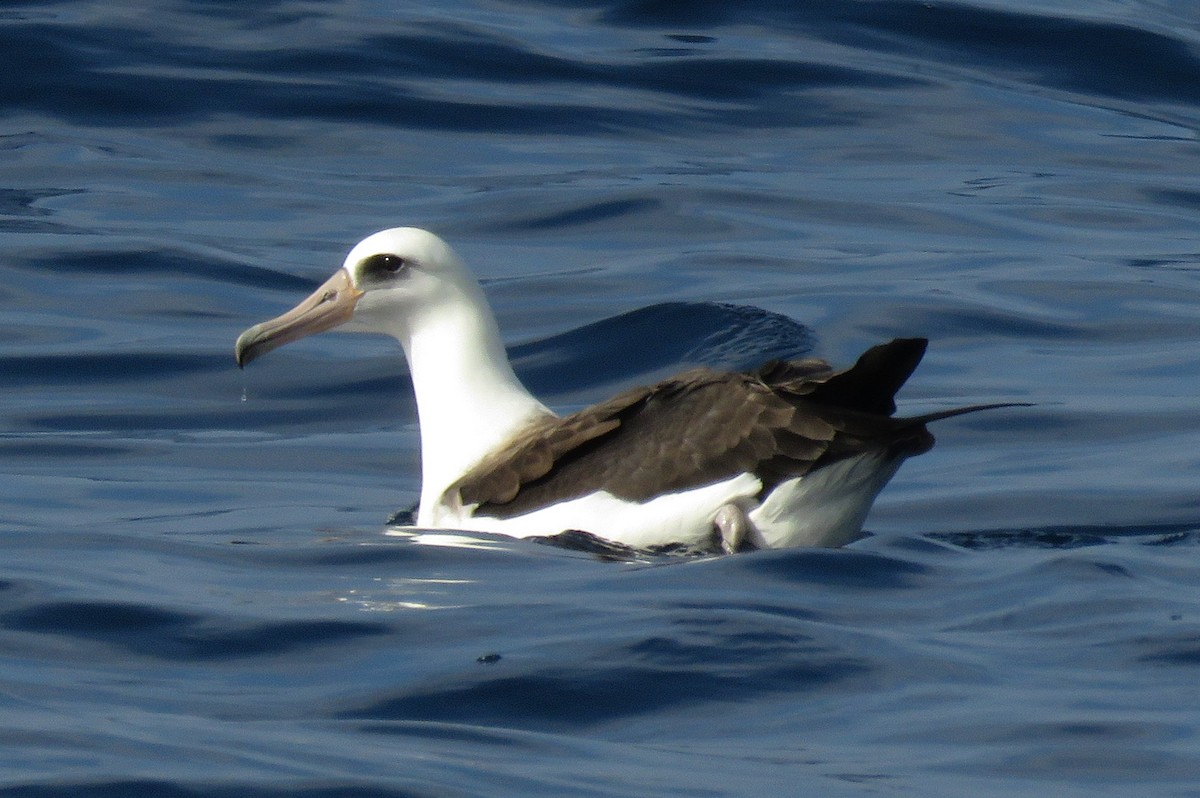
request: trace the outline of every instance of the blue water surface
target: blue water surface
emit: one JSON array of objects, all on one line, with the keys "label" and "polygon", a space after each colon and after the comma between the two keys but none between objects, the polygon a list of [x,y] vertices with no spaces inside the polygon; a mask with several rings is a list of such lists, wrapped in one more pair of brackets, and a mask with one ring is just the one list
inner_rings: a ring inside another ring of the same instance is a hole
[{"label": "blue water surface", "polygon": [[[1191,4],[1164,0],[877,2],[303,2],[50,0],[5,4],[0,23],[0,795],[27,796],[958,796],[1200,796],[1200,20]],[[998,400],[1035,406],[943,421],[935,450],[906,464],[868,518],[869,537],[843,550],[764,551],[730,557],[622,559],[500,537],[385,532],[385,520],[419,492],[416,422],[406,369],[394,342],[344,334],[306,338],[239,372],[231,354],[236,334],[302,299],[366,233],[401,224],[430,227],[453,243],[483,278],[519,372],[545,401],[564,412],[694,363],[748,367],[761,357],[814,354],[841,364],[890,336],[928,336],[930,353],[899,399],[906,414]]]}]

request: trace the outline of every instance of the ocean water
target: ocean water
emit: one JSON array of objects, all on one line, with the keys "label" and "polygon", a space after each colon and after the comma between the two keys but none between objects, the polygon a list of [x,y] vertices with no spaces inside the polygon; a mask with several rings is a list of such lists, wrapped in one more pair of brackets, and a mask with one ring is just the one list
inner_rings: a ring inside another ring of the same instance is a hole
[{"label": "ocean water", "polygon": [[[1200,796],[1200,20],[1192,4],[1167,0],[912,2],[388,2],[54,1],[6,3],[0,13],[0,796],[404,796]],[[875,505],[863,540],[841,550],[765,551],[727,557],[622,559],[499,537],[388,532],[385,519],[415,502],[419,484],[416,422],[404,364],[393,341],[331,333],[288,346],[239,373],[231,353],[238,332],[289,307],[328,276],[361,236],[401,223],[431,228],[453,243],[483,278],[519,371],[549,404],[566,411],[695,362],[742,367],[761,357],[813,353],[840,364],[890,336],[928,336],[930,353],[900,397],[902,413],[999,400],[1035,405],[941,422],[935,450],[906,464]]]}]

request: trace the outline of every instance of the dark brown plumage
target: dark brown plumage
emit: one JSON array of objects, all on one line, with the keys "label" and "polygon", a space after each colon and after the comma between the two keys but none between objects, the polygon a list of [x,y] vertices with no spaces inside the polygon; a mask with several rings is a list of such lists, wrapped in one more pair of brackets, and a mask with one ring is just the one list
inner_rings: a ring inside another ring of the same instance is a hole
[{"label": "dark brown plumage", "polygon": [[519,436],[520,444],[493,452],[447,489],[448,497],[457,492],[463,506],[478,504],[475,514],[507,519],[553,504],[604,490],[621,499],[642,502],[664,493],[717,482],[748,471],[762,479],[764,496],[781,482],[855,455],[877,451],[886,459],[922,454],[934,444],[925,426],[926,421],[983,408],[973,407],[909,419],[893,419],[894,396],[919,363],[925,351],[926,339],[898,339],[866,350],[853,367],[836,373],[826,362],[814,359],[768,363],[752,374],[695,369],[651,386],[636,388],[567,417],[540,419]]}]

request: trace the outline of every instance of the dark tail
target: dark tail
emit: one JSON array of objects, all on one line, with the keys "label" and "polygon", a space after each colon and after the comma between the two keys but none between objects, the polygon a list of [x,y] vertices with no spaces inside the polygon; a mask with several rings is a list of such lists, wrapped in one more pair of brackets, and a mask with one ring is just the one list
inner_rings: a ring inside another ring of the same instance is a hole
[{"label": "dark tail", "polygon": [[[791,391],[807,400],[841,410],[849,410],[869,415],[891,417],[896,409],[894,396],[913,373],[925,354],[928,342],[925,338],[899,338],[870,348],[861,355],[853,366],[840,372],[830,373],[823,361],[814,360],[770,363],[760,371],[760,376],[773,386]],[[1029,407],[1030,403],[1007,402],[974,405],[945,410],[914,417],[894,419],[908,429],[931,422],[964,414],[1008,407]]]},{"label": "dark tail", "polygon": [[813,388],[808,398],[814,401],[840,408],[890,417],[895,411],[894,396],[920,363],[928,343],[925,338],[902,338],[872,347],[864,352],[852,367],[834,374]]}]

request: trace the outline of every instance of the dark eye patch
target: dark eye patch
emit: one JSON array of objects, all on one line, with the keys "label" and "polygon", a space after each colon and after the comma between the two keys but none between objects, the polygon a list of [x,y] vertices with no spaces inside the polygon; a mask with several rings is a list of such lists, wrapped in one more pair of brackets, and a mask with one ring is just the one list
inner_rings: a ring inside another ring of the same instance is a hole
[{"label": "dark eye patch", "polygon": [[373,277],[384,278],[388,276],[397,274],[404,270],[409,264],[406,259],[398,255],[387,253],[378,253],[364,259],[361,264],[362,272]]}]

